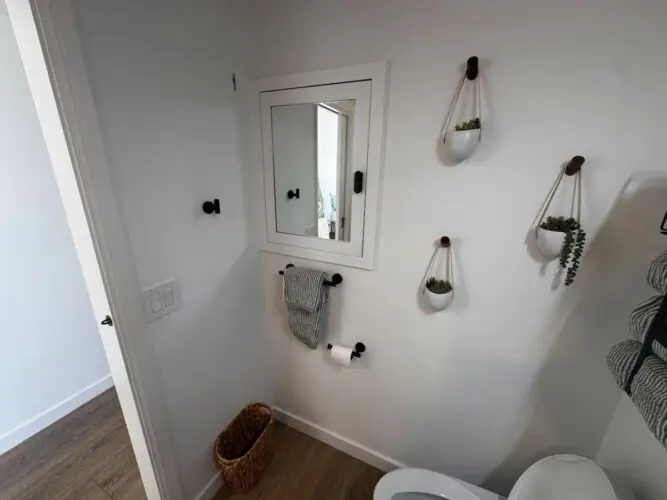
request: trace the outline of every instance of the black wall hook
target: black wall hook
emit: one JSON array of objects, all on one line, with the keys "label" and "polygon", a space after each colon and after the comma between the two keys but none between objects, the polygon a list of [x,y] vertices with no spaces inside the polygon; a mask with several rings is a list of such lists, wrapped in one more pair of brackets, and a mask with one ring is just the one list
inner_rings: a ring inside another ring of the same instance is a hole
[{"label": "black wall hook", "polygon": [[215,199],[213,200],[207,200],[202,204],[202,208],[203,212],[209,215],[216,214],[221,214],[220,207],[220,199]]},{"label": "black wall hook", "polygon": [[[366,348],[365,344],[361,343],[363,342],[359,342],[355,344],[355,348],[353,352],[351,354],[351,358],[361,358],[362,354],[365,352]],[[330,342],[327,346],[327,350],[331,350],[333,346]]]},{"label": "black wall hook", "polygon": [[467,65],[466,76],[469,80],[473,81],[478,77],[479,71],[479,60],[477,56],[472,56],[467,61]]},{"label": "black wall hook", "polygon": [[[332,279],[330,281],[326,279],[323,283],[324,286],[335,287],[343,282],[343,278],[340,274],[336,273],[332,275]],[[286,268],[296,267],[292,264],[288,264],[287,263]],[[284,275],[284,270],[279,271],[279,275]]]},{"label": "black wall hook", "polygon": [[582,156],[574,156],[567,165],[565,169],[565,175],[570,176],[577,174],[581,169],[586,159]]}]

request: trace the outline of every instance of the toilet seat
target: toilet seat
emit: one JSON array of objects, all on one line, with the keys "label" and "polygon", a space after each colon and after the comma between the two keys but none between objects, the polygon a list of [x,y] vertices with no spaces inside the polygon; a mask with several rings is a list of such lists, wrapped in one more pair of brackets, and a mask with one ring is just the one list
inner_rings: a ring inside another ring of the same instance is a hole
[{"label": "toilet seat", "polygon": [[380,479],[374,491],[373,500],[441,499],[448,500],[635,500],[635,494],[615,477],[613,479],[596,464],[589,459],[574,455],[555,455],[540,460],[527,469],[518,480],[507,499],[482,488],[434,471],[422,469],[399,469],[389,473]]},{"label": "toilet seat", "polygon": [[558,500],[565,498],[572,500],[631,500],[633,496],[618,496],[614,487],[606,474],[599,466],[589,459],[580,456],[563,454],[547,457],[535,463],[522,474],[511,491],[508,500],[529,500],[533,499],[548,500]]},{"label": "toilet seat", "polygon": [[422,469],[398,469],[382,477],[375,488],[373,500],[391,500],[396,495],[409,493],[426,494],[451,500],[483,500],[457,480],[448,476],[433,471]]}]

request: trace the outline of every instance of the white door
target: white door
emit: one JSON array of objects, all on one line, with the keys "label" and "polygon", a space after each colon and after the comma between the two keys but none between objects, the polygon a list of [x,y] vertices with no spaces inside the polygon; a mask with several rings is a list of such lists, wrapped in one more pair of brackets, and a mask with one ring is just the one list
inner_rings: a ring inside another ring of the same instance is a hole
[{"label": "white door", "polygon": [[171,434],[166,420],[160,384],[151,348],[144,333],[145,325],[136,274],[113,192],[110,174],[101,143],[96,114],[86,76],[69,0],[5,0],[36,108],[94,313],[98,319],[101,336],[147,496],[151,500],[180,500],[182,495],[171,448]]}]

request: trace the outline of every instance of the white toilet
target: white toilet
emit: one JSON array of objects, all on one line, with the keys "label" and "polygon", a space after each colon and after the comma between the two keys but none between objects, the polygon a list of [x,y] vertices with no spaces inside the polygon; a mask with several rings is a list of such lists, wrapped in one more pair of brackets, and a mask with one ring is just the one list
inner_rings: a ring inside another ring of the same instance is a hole
[{"label": "white toilet", "polygon": [[[536,462],[521,475],[510,493],[508,500],[636,500],[627,487],[614,480],[613,482],[601,468],[589,459],[573,455],[555,455]],[[384,476],[378,483],[374,492],[373,500],[426,500],[430,499],[453,500],[501,500],[505,498],[498,495],[460,480],[432,471],[420,469],[398,469]]]}]

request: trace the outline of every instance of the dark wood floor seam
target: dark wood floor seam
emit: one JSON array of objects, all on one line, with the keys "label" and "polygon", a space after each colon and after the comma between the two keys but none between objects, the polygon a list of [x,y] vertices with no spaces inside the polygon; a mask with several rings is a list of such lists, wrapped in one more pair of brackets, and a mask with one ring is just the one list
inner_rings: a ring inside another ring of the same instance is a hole
[{"label": "dark wood floor seam", "polygon": [[111,494],[101,485],[96,482],[97,481],[91,480],[91,482],[97,486],[100,490],[104,492],[104,493],[109,499],[113,500],[113,498]]}]

